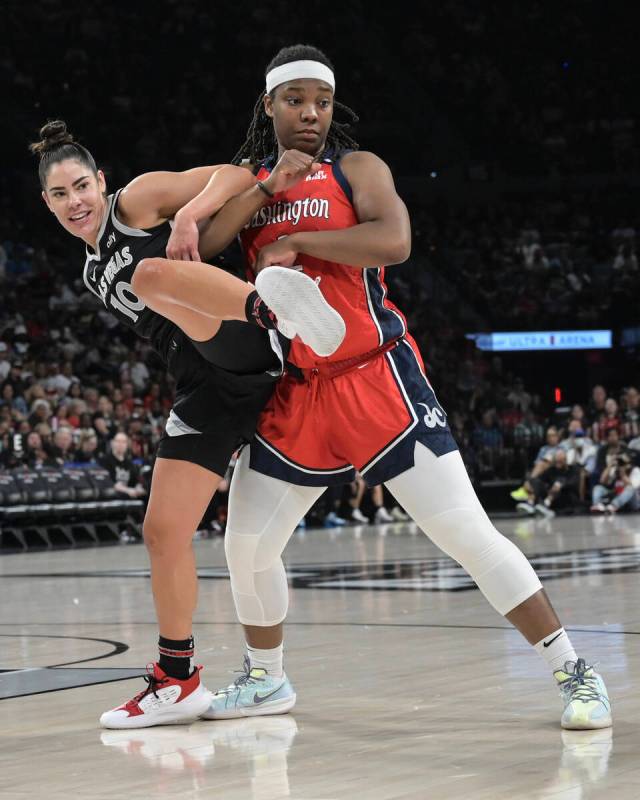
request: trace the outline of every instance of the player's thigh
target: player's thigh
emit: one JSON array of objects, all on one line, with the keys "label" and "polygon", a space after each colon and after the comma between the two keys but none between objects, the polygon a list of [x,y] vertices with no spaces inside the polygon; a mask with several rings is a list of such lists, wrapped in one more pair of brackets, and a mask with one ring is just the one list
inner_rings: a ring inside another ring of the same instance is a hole
[{"label": "player's thigh", "polygon": [[387,481],[386,485],[392,494],[416,521],[421,522],[432,517],[460,508],[471,509],[486,518],[486,516],[470,481],[459,451],[453,451],[438,457],[418,441],[415,447],[415,462],[414,467]]},{"label": "player's thigh", "polygon": [[149,502],[144,523],[144,533],[146,545],[164,549],[190,542],[222,478],[217,474],[191,462],[175,459],[157,458],[154,467]]},{"label": "player's thigh", "polygon": [[260,473],[250,468],[250,446],[243,450],[234,471],[229,496],[227,536],[236,537],[258,537],[256,560],[257,564],[270,561],[275,555],[279,555],[298,524],[326,488],[298,486]]},{"label": "player's thigh", "polygon": [[217,334],[223,321],[215,317],[209,316],[166,299],[153,296],[145,300],[149,308],[174,323],[191,339],[197,342],[204,342],[209,340]]}]

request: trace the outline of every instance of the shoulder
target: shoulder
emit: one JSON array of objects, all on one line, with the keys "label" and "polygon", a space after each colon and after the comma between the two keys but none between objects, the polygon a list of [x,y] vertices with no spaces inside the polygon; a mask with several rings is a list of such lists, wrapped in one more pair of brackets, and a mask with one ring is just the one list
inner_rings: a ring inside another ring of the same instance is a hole
[{"label": "shoulder", "polygon": [[379,169],[389,169],[386,163],[378,156],[370,151],[355,150],[346,154],[340,158],[340,166],[346,171],[352,170]]},{"label": "shoulder", "polygon": [[388,185],[393,186],[393,179],[390,168],[380,157],[369,151],[353,151],[343,156],[339,161],[340,168],[351,185],[355,186],[374,181],[377,185]]}]

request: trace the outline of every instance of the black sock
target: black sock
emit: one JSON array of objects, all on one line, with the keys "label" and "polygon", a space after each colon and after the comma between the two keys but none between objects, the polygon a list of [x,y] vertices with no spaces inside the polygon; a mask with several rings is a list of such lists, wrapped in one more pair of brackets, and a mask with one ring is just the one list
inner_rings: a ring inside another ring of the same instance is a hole
[{"label": "black sock", "polygon": [[191,673],[191,661],[194,654],[194,641],[193,637],[181,641],[168,639],[159,635],[159,666],[169,676],[182,680],[187,679]]},{"label": "black sock", "polygon": [[275,314],[268,307],[255,289],[247,297],[245,307],[245,315],[248,322],[256,324],[261,327],[267,329],[277,329],[277,320]]}]

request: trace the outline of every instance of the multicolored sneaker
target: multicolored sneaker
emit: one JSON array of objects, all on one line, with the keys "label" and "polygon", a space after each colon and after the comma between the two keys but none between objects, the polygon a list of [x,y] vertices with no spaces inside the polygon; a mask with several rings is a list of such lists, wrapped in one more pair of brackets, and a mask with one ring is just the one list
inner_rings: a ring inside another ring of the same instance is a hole
[{"label": "multicolored sneaker", "polygon": [[198,666],[187,680],[181,680],[168,676],[156,662],[147,666],[147,675],[143,676],[148,685],[146,689],[124,704],[101,714],[100,723],[104,728],[117,729],[144,728],[157,725],[184,724],[192,722],[201,716],[209,707],[213,694],[201,684],[199,674],[202,667]]},{"label": "multicolored sneaker", "polygon": [[527,501],[529,497],[529,493],[523,485],[517,489],[511,492],[510,495],[515,501]]},{"label": "multicolored sneaker", "polygon": [[242,674],[234,683],[214,694],[209,709],[200,715],[206,719],[224,719],[286,713],[292,709],[296,701],[296,695],[286,675],[274,678],[261,668],[251,668],[249,660],[245,655]]},{"label": "multicolored sneaker", "polygon": [[570,730],[582,730],[608,728],[612,725],[611,706],[606,687],[602,678],[591,666],[587,666],[584,660],[579,658],[576,662],[570,661],[565,662],[564,668],[553,673],[560,689],[560,693],[565,705],[561,720],[562,728]]}]

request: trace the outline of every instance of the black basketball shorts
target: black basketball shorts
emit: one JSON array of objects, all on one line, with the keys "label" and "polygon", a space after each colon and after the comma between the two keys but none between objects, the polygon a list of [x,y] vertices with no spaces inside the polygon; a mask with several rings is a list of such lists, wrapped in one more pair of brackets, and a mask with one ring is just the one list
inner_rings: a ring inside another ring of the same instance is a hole
[{"label": "black basketball shorts", "polygon": [[279,368],[254,374],[237,375],[208,363],[197,351],[187,336],[176,329],[167,354],[168,372],[177,380],[174,404],[157,449],[157,457],[188,461],[223,476],[234,452],[253,437],[259,415],[270,396],[280,375]]}]

